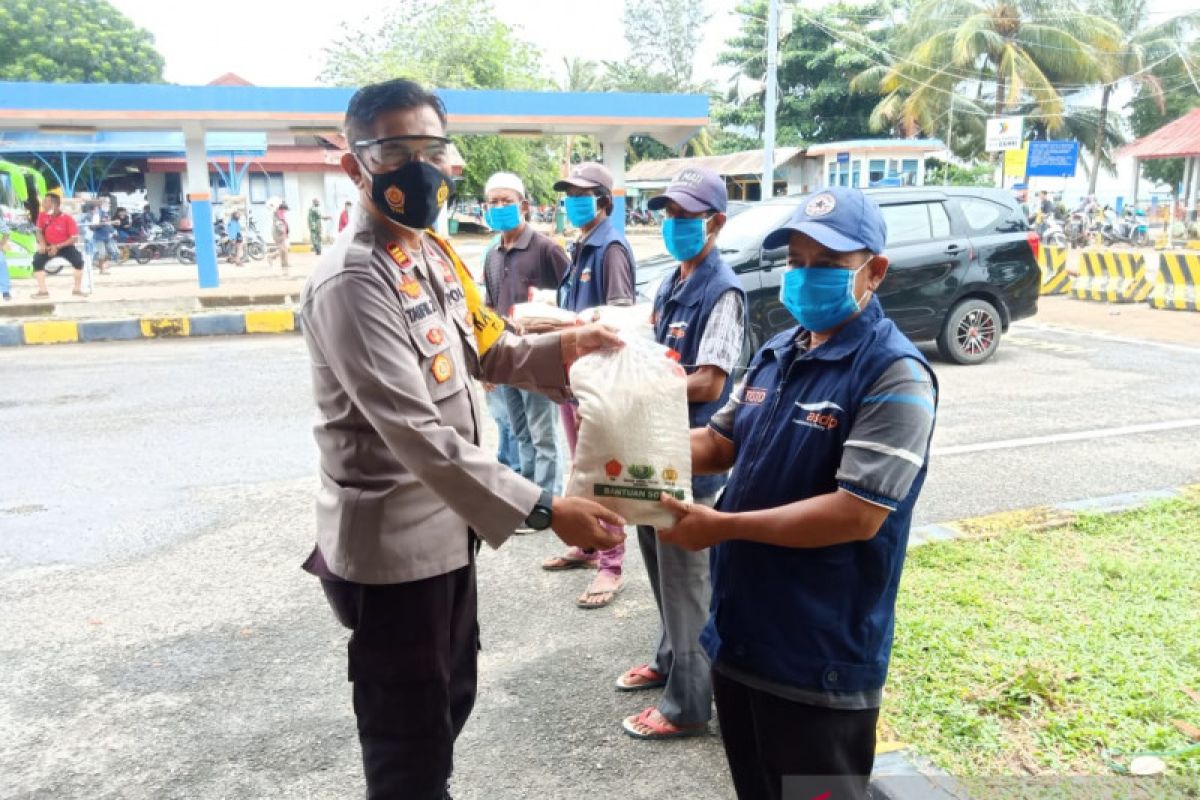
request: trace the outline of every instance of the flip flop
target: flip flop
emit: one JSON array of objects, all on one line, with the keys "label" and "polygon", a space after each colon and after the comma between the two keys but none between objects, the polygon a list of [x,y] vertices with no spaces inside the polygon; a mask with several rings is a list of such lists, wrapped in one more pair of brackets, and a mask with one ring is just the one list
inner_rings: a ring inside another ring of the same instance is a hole
[{"label": "flip flop", "polygon": [[667,682],[667,676],[654,670],[647,663],[632,668],[618,678],[615,685],[618,691],[629,692],[653,689],[665,686]]},{"label": "flip flop", "polygon": [[[619,576],[614,576],[618,579],[614,588],[595,591],[591,588],[596,579],[594,577],[592,582],[581,597],[577,599],[576,603],[578,607],[586,610],[592,610],[602,608],[610,604],[615,598],[624,584],[623,577]],[[591,598],[603,596],[608,594],[608,599],[601,601],[592,601]]]},{"label": "flip flop", "polygon": [[622,723],[623,730],[633,738],[651,740],[661,740],[694,737],[707,735],[708,729],[706,724],[679,726],[673,724],[659,713],[655,707],[649,707],[639,714],[625,718]]},{"label": "flip flop", "polygon": [[576,569],[595,569],[598,564],[598,557],[586,558],[578,558],[567,555],[548,558],[542,562],[542,569],[549,571],[562,571]]}]

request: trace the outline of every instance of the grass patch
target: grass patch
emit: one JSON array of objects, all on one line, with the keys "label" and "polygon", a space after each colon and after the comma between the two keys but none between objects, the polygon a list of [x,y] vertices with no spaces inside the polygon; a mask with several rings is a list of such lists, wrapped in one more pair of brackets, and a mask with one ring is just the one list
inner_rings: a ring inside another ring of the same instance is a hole
[{"label": "grass patch", "polygon": [[[886,729],[957,776],[1109,774],[1099,751],[1173,750],[1191,743],[1172,720],[1200,725],[1200,705],[1183,690],[1200,690],[1200,493],[1115,516],[1084,515],[1058,528],[1023,527],[1003,536],[925,545],[910,552],[897,604],[896,640],[884,711]],[[1200,757],[1168,759],[1169,774],[1200,778]]]}]

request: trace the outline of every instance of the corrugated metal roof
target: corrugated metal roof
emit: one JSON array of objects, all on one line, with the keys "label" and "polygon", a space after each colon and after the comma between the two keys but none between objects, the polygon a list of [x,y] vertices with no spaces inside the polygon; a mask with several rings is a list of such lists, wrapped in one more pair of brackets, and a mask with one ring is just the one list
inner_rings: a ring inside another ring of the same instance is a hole
[{"label": "corrugated metal roof", "polygon": [[[626,170],[626,181],[654,181],[669,180],[687,167],[701,167],[709,169],[724,177],[760,173],[762,169],[763,150],[759,149],[720,155],[685,158],[677,158],[654,161],[642,161]],[[795,147],[775,148],[775,162],[777,169],[803,153],[803,148]]]},{"label": "corrugated metal roof", "polygon": [[876,150],[880,149],[899,150],[915,150],[925,152],[935,151],[945,149],[944,143],[936,139],[865,139],[826,143],[810,145],[807,149],[807,154],[815,156],[833,152],[841,152],[855,150]]},{"label": "corrugated metal roof", "polygon": [[1118,151],[1118,157],[1133,157],[1141,159],[1155,159],[1200,156],[1200,107],[1155,131],[1125,146]]}]

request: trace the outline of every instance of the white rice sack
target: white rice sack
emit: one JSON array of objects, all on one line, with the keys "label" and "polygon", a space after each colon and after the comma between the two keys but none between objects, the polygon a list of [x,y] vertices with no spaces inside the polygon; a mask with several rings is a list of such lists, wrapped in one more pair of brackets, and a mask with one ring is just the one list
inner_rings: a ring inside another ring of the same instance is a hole
[{"label": "white rice sack", "polygon": [[578,321],[585,324],[599,322],[614,328],[625,335],[638,337],[655,343],[655,334],[651,321],[654,306],[649,303],[628,306],[599,306],[584,310],[578,314]]},{"label": "white rice sack", "polygon": [[578,399],[581,422],[573,466],[565,494],[590,498],[621,515],[627,522],[664,528],[673,526],[676,518],[660,504],[660,493],[667,492],[684,502],[691,502],[691,458],[685,371],[667,355],[667,348],[627,331],[621,333],[627,345],[619,350],[587,355],[575,362],[570,371],[571,388]]}]

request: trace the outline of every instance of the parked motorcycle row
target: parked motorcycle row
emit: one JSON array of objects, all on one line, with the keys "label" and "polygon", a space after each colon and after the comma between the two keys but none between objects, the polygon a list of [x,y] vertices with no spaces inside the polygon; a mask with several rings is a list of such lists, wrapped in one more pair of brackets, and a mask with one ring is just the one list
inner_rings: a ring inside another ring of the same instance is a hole
[{"label": "parked motorcycle row", "polygon": [[1049,246],[1079,248],[1091,246],[1098,242],[1105,246],[1126,245],[1137,247],[1150,246],[1149,230],[1143,211],[1129,208],[1120,216],[1109,206],[1092,209],[1077,209],[1069,214],[1064,223],[1055,216],[1035,215],[1031,222],[1040,233],[1042,241]]}]

